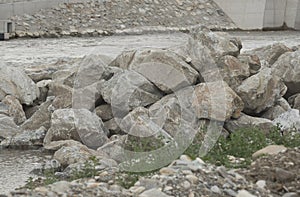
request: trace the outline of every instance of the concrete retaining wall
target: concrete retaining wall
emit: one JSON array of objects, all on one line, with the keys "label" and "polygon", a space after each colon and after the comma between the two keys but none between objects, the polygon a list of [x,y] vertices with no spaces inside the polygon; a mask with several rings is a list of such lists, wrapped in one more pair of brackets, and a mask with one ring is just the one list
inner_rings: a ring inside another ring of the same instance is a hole
[{"label": "concrete retaining wall", "polygon": [[281,27],[285,24],[291,28],[300,29],[300,0],[214,0],[225,12],[236,24],[239,28],[247,30],[254,29],[273,28],[277,28]]}]

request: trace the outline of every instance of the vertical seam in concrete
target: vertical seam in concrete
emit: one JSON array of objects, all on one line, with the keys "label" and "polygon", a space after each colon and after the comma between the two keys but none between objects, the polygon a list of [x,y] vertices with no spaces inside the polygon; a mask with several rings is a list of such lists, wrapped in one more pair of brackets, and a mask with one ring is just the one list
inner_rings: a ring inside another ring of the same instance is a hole
[{"label": "vertical seam in concrete", "polygon": [[263,11],[264,11],[262,23],[262,27],[260,28],[264,28],[265,26],[266,10],[267,0],[265,0],[264,4],[264,8]]},{"label": "vertical seam in concrete", "polygon": [[300,24],[299,26],[300,22],[300,21],[298,22],[297,23],[297,19],[300,20],[300,15],[298,14],[300,14],[298,10],[300,9],[299,5],[300,7],[299,3],[300,5],[300,0],[298,0],[296,13],[295,20],[294,28],[296,29],[300,29]]},{"label": "vertical seam in concrete", "polygon": [[285,0],[285,4],[284,15],[284,24],[282,25],[286,24],[287,26],[286,18],[287,20],[287,1],[289,0]]}]

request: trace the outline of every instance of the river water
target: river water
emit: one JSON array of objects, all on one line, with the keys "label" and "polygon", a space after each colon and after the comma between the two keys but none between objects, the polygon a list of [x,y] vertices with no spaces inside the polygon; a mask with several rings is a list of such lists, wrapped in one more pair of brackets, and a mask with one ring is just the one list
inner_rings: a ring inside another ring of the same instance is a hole
[{"label": "river water", "polygon": [[[56,61],[60,58],[71,57],[82,57],[89,54],[103,54],[114,58],[124,50],[155,47],[162,48],[179,45],[185,42],[188,38],[186,34],[178,33],[170,34],[141,35],[133,36],[115,36],[103,38],[74,38],[52,39],[23,39],[12,40],[5,42],[0,42],[0,61],[15,66],[25,67],[42,64],[52,63]],[[39,166],[41,161],[45,160],[45,155],[38,151],[22,151],[0,150],[0,193],[6,193],[25,184],[29,177],[34,175],[29,173],[34,169]],[[300,32],[292,31],[275,31],[273,32],[229,32],[231,35],[240,37],[243,43],[243,51],[271,44],[277,42],[281,42],[290,47],[300,45]]]}]

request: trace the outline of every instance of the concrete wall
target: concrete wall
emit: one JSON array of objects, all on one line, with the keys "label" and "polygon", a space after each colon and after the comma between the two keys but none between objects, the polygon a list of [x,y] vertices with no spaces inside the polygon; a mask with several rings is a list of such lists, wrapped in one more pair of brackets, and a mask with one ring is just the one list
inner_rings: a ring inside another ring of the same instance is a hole
[{"label": "concrete wall", "polygon": [[282,27],[285,21],[285,17],[286,5],[287,1],[285,0],[267,0],[266,3],[264,14],[264,27],[276,28],[277,27]]},{"label": "concrete wall", "polygon": [[244,29],[260,29],[263,27],[264,9],[265,11],[266,0],[215,0],[215,1],[224,11],[236,24],[239,28]]},{"label": "concrete wall", "polygon": [[253,29],[274,28],[283,27],[284,23],[291,28],[300,29],[300,0],[214,0],[225,12],[236,24],[239,28],[247,30]]}]

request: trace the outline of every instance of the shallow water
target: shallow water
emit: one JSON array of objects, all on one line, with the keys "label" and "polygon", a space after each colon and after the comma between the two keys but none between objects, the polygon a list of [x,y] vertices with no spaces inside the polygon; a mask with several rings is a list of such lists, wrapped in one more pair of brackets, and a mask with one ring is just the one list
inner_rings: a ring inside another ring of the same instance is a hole
[{"label": "shallow water", "polygon": [[[54,62],[59,58],[70,57],[81,57],[90,54],[102,54],[107,55],[113,58],[125,50],[141,48],[149,48],[153,47],[164,48],[181,44],[187,40],[187,34],[175,33],[177,34],[162,34],[150,35],[128,36],[116,36],[104,38],[75,38],[53,39],[36,39],[12,40],[5,42],[0,42],[0,61],[16,66],[24,67],[33,65],[44,64]],[[39,151],[0,150],[0,194],[5,193],[18,187],[24,185],[29,177],[34,175],[29,173],[38,166],[46,157]],[[230,34],[241,38],[243,45],[243,51],[263,46],[277,42],[281,42],[290,47],[300,45],[300,32],[290,31],[277,31],[275,32],[230,32]]]},{"label": "shallow water", "polygon": [[49,158],[40,151],[36,150],[30,150],[26,151],[18,150],[0,150],[0,194],[6,193],[24,185],[29,177],[35,177],[36,175],[29,173],[34,169],[40,167],[42,162]]},{"label": "shallow water", "polygon": [[[159,34],[145,35],[123,36],[117,36],[97,38],[74,38],[52,39],[17,39],[4,42],[0,42],[1,61],[17,66],[28,66],[56,62],[58,58],[71,57],[83,57],[84,55],[95,54],[102,54],[107,55],[113,58],[125,50],[144,48],[164,48],[179,45],[185,42],[188,38],[187,34],[179,33],[173,33],[171,34]],[[241,38],[243,43],[243,51],[263,46],[277,42],[281,42],[290,47],[297,45],[300,45],[300,32],[294,31],[275,31],[271,32],[229,32],[230,34]]]}]

